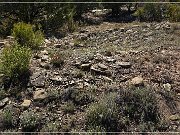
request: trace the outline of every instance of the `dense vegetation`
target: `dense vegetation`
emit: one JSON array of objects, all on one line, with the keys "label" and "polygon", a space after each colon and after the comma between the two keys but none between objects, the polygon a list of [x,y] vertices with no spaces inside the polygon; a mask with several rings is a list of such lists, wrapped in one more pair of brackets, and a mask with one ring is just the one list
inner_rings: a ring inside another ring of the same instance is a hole
[{"label": "dense vegetation", "polygon": [[[140,132],[169,131],[173,128],[168,125],[173,125],[163,117],[162,111],[162,107],[159,107],[159,97],[166,99],[166,104],[172,104],[176,107],[175,103],[176,93],[171,90],[171,85],[177,85],[172,83],[172,79],[169,74],[164,73],[164,67],[170,69],[168,64],[178,64],[174,67],[174,72],[179,68],[178,61],[179,54],[175,57],[170,54],[164,55],[165,54],[162,45],[158,48],[153,41],[161,42],[163,40],[174,44],[179,42],[172,41],[179,39],[177,35],[180,34],[174,29],[179,29],[177,25],[171,30],[169,25],[155,25],[153,23],[166,21],[171,22],[180,22],[180,5],[171,3],[163,4],[158,3],[105,3],[109,0],[95,0],[99,3],[63,3],[49,4],[47,0],[38,0],[45,3],[4,3],[0,4],[0,35],[3,41],[8,41],[0,43],[0,131],[44,132],[71,132],[75,131],[102,132],[121,132],[136,131]],[[88,35],[85,30],[66,38],[67,33],[71,33],[77,30],[81,26],[85,26],[95,24],[100,24],[103,20],[113,22],[151,22],[153,25],[134,25],[129,28],[120,28],[110,29],[101,33],[97,33],[93,32]],[[151,43],[151,49],[137,52],[128,49],[129,41],[134,43],[136,40],[144,45],[147,41]],[[120,43],[120,37],[123,42],[120,47],[129,50],[124,52],[114,45]],[[179,115],[173,115],[170,119],[175,121],[180,119]],[[163,49],[158,55],[153,54],[154,48],[158,50]],[[163,70],[163,72],[157,71],[159,76],[153,75],[154,69]],[[57,33],[58,38],[65,37],[62,41],[54,37]],[[71,0],[71,2],[81,2],[84,0]],[[24,0],[15,0],[12,2],[24,2]],[[101,15],[98,15],[97,9],[100,9]],[[53,37],[53,41],[48,40],[49,37]],[[176,33],[172,36],[168,36],[175,31]],[[144,81],[141,75],[146,79]],[[109,39],[105,38],[110,35]],[[137,0],[129,0],[133,2]],[[102,43],[102,47],[98,45]],[[173,2],[171,0],[166,2]],[[126,75],[132,73],[130,76]],[[167,37],[166,41],[164,37]],[[149,51],[146,55],[147,50]]]},{"label": "dense vegetation", "polygon": [[[0,21],[0,32],[1,36],[10,34],[14,23],[21,22],[36,24],[37,30],[41,26],[46,33],[49,31],[60,31],[61,35],[64,35],[64,33],[74,31],[77,27],[77,22],[83,21],[82,18],[82,14],[94,9],[105,8],[111,10],[111,15],[117,18],[124,15],[129,14],[135,17],[141,21],[160,21],[164,20],[175,21],[180,21],[180,14],[179,16],[180,9],[179,4],[159,4],[155,3],[147,4],[140,4],[136,3],[130,4],[120,3],[118,4],[100,3],[101,2],[109,2],[105,0],[98,0],[92,2],[94,2],[99,2],[94,4],[88,3],[61,3],[57,4],[39,3],[35,3],[27,4],[29,3],[18,4],[8,3],[0,5],[0,12],[1,16]],[[127,7],[127,12],[124,11],[123,7]],[[48,2],[48,0],[42,0],[39,2]],[[24,1],[16,0],[15,2],[26,2]],[[82,2],[81,0],[77,1],[74,2]],[[135,0],[131,0],[132,2],[136,2]],[[62,1],[66,2],[66,0]],[[73,0],[69,1],[73,2]],[[49,1],[52,2],[54,1]],[[121,1],[124,2],[126,1]]]}]

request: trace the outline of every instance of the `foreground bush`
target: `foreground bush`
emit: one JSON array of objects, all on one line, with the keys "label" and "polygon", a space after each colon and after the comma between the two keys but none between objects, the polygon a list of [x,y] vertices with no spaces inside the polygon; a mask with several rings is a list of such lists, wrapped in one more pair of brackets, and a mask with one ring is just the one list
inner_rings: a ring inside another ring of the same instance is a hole
[{"label": "foreground bush", "polygon": [[169,4],[168,7],[167,12],[166,16],[167,14],[167,18],[169,18],[169,20],[175,22],[179,22],[180,20],[180,5],[174,4]]},{"label": "foreground bush", "polygon": [[118,111],[117,104],[115,102],[115,95],[113,94],[111,94],[109,95],[97,103],[96,104],[92,104],[88,109],[86,117],[87,121],[86,126],[87,124],[87,128],[91,131],[96,130],[98,130],[98,131],[102,129],[106,131],[117,131],[118,121]]},{"label": "foreground bush", "polygon": [[20,117],[20,120],[23,133],[24,132],[30,132],[35,131],[39,124],[40,124],[41,118],[38,114],[32,111],[26,112],[28,111],[24,111]]},{"label": "foreground bush", "polygon": [[133,89],[121,90],[120,89],[119,93],[113,94],[108,95],[97,103],[93,104],[88,108],[86,116],[86,124],[88,131],[100,131],[98,132],[108,131],[112,132],[113,131],[117,132],[122,131],[134,131],[135,129],[130,128],[133,127],[137,129],[135,130],[142,131],[158,131],[161,122],[160,115],[158,107],[158,105],[155,94],[152,89],[146,88],[131,88]]},{"label": "foreground bush", "polygon": [[162,21],[163,17],[163,6],[161,4],[157,4],[149,3],[148,4],[144,4],[144,6],[139,8],[138,9],[135,13],[134,15],[138,17],[137,18],[141,21]]},{"label": "foreground bush", "polygon": [[19,23],[14,24],[13,31],[12,29],[12,34],[20,45],[22,46],[26,46],[31,48],[33,49],[37,48],[43,43],[44,37],[41,31],[35,31],[33,30],[33,26],[30,24],[28,24],[21,22]]},{"label": "foreground bush", "polygon": [[120,113],[124,117],[129,121],[129,124],[134,123],[135,123],[138,125],[147,125],[150,123],[151,123],[151,127],[153,127],[155,128],[147,129],[146,129],[147,131],[152,130],[157,130],[155,127],[157,126],[160,121],[160,114],[158,109],[158,105],[155,93],[154,94],[153,90],[146,88],[133,88],[135,89],[125,90],[121,90],[118,96],[117,101],[118,106],[121,108]]},{"label": "foreground bush", "polygon": [[4,78],[9,78],[10,81],[14,83],[16,83],[21,80],[23,80],[24,82],[25,77],[26,79],[29,72],[29,64],[31,56],[31,50],[26,47],[22,47],[16,44],[10,47],[5,47],[3,50],[1,58],[0,67],[1,71],[4,75]]},{"label": "foreground bush", "polygon": [[177,22],[180,21],[180,5],[176,4],[159,4],[147,3],[149,4],[144,4],[143,6],[138,8],[136,12],[133,14],[139,19],[137,20],[144,21],[159,21],[168,20],[173,22]]}]

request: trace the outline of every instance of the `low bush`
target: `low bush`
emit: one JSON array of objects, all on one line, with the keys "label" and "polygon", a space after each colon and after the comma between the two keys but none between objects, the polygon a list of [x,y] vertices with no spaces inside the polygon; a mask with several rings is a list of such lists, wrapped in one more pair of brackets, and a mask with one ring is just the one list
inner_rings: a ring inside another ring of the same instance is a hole
[{"label": "low bush", "polygon": [[149,3],[148,4],[144,4],[144,6],[139,8],[138,9],[134,14],[140,21],[162,21],[163,17],[163,12],[162,8],[163,8],[161,4],[157,4]]},{"label": "low bush", "polygon": [[25,113],[24,111],[20,117],[20,120],[23,133],[24,132],[30,132],[35,131],[39,124],[40,124],[41,118],[38,114],[32,111],[27,112],[26,110]]},{"label": "low bush", "polygon": [[55,67],[60,67],[64,64],[65,56],[64,57],[63,53],[55,53],[51,55],[51,64]]},{"label": "low bush", "polygon": [[129,127],[133,127],[140,131],[157,131],[161,122],[158,106],[157,100],[155,94],[152,89],[146,88],[132,88],[130,89],[124,90],[120,90],[119,93],[113,94],[108,95],[97,103],[90,105],[90,106],[87,111],[86,118],[86,125],[88,130],[91,131],[104,131],[108,132],[109,131],[111,132],[116,131],[114,132],[121,131],[131,131],[135,130]]},{"label": "low bush", "polygon": [[167,19],[168,17],[170,21],[175,22],[179,22],[180,20],[180,6],[177,4],[169,4],[167,7],[167,15],[166,13]]},{"label": "low bush", "polygon": [[0,120],[2,125],[0,126],[1,128],[5,129],[9,128],[13,126],[13,116],[11,111],[10,110],[6,110],[2,112],[1,116],[1,120]]},{"label": "low bush", "polygon": [[33,30],[33,26],[30,24],[28,24],[21,22],[14,24],[13,31],[12,29],[12,34],[15,38],[18,43],[22,46],[31,47],[29,48],[35,49],[37,48],[43,43],[44,37],[41,31],[40,30],[36,31]]},{"label": "low bush", "polygon": [[31,50],[26,47],[22,47],[16,44],[10,47],[5,47],[3,50],[0,63],[0,68],[3,75],[4,73],[4,78],[8,79],[9,81],[7,82],[18,83],[21,81],[25,82],[26,79],[28,79],[29,71],[29,64],[31,56]]},{"label": "low bush", "polygon": [[103,129],[103,132],[105,129],[106,133],[108,131],[114,132],[112,131],[117,131],[118,125],[118,120],[119,120],[118,116],[118,112],[117,103],[116,105],[115,100],[116,96],[113,94],[108,95],[108,96],[101,100],[97,103],[93,104],[88,108],[86,116],[86,124],[88,129],[91,130],[99,130]]},{"label": "low bush", "polygon": [[173,22],[177,22],[180,21],[180,6],[177,4],[159,4],[147,3],[149,4],[144,4],[143,6],[138,8],[136,12],[134,14],[137,18],[138,20],[143,21],[159,21],[168,20]]},{"label": "low bush", "polygon": [[60,123],[59,125],[58,122],[49,122],[51,123],[47,123],[40,131],[41,132],[59,132]]},{"label": "low bush", "polygon": [[[146,88],[135,88],[133,89],[127,90],[125,91],[121,90],[119,94],[117,99],[117,103],[120,109],[120,114],[126,118],[130,120],[131,123],[134,122],[138,125],[140,124],[143,125],[149,125],[149,123],[153,123],[155,125],[159,123],[160,121],[160,113],[159,113],[157,100],[154,92],[153,91],[153,90]],[[147,129],[150,126],[146,126]]]},{"label": "low bush", "polygon": [[4,89],[0,88],[0,100],[4,99],[7,95],[6,96],[6,91]]},{"label": "low bush", "polygon": [[66,103],[64,107],[63,105],[63,111],[66,113],[73,113],[75,110],[75,106],[73,102],[71,101],[70,101]]}]

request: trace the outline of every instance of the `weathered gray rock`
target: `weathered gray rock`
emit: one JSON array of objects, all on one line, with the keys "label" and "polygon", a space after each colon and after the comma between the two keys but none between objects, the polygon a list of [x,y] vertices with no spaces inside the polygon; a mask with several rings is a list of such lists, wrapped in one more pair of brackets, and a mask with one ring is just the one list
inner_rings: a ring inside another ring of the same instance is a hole
[{"label": "weathered gray rock", "polygon": [[54,47],[57,48],[61,48],[62,45],[60,44],[54,44]]},{"label": "weathered gray rock", "polygon": [[29,100],[25,99],[21,105],[21,107],[28,108],[30,106],[31,102],[31,100]]},{"label": "weathered gray rock", "polygon": [[45,72],[39,72],[41,71],[37,72],[33,73],[33,74],[30,78],[30,84],[33,86],[40,87],[44,87],[46,78],[45,77]]},{"label": "weathered gray rock", "polygon": [[59,76],[56,76],[52,78],[49,78],[53,81],[58,82],[62,82],[63,79]]},{"label": "weathered gray rock", "polygon": [[47,44],[51,44],[51,41],[47,39],[45,39],[45,43]]},{"label": "weathered gray rock", "polygon": [[176,121],[180,120],[180,115],[178,114],[173,114],[175,115],[172,115],[168,118],[172,121]]},{"label": "weathered gray rock", "polygon": [[4,41],[0,41],[0,47],[3,46],[5,46],[6,42]]},{"label": "weathered gray rock", "polygon": [[144,85],[143,78],[139,76],[138,77],[134,77],[131,81],[132,84],[136,86]]},{"label": "weathered gray rock", "polygon": [[116,60],[116,59],[108,57],[107,56],[104,60],[108,62],[115,62]]},{"label": "weathered gray rock", "polygon": [[4,99],[0,101],[0,107],[4,107],[9,101],[9,98],[4,98]]},{"label": "weathered gray rock", "polygon": [[12,36],[7,36],[7,39],[12,40],[14,40],[14,37]]},{"label": "weathered gray rock", "polygon": [[40,65],[40,67],[47,69],[50,69],[50,64],[49,63],[41,62]]},{"label": "weathered gray rock", "polygon": [[90,63],[86,63],[88,64],[83,64],[80,66],[82,70],[86,70],[85,71],[89,70],[92,64]]},{"label": "weathered gray rock", "polygon": [[111,76],[111,72],[108,70],[103,70],[100,68],[98,68],[98,65],[92,65],[90,69],[91,73],[93,74],[102,75]]},{"label": "weathered gray rock", "polygon": [[171,91],[171,84],[167,83],[165,84],[163,84],[164,89],[167,91]]},{"label": "weathered gray rock", "polygon": [[44,89],[38,89],[40,88],[36,89],[35,93],[34,91],[33,99],[36,100],[42,100],[46,98],[47,98],[47,94]]},{"label": "weathered gray rock", "polygon": [[126,31],[126,34],[129,34],[133,32],[133,31],[134,30],[130,29]]},{"label": "weathered gray rock", "polygon": [[103,75],[103,79],[108,82],[112,82],[113,80],[111,78],[104,76]]},{"label": "weathered gray rock", "polygon": [[98,67],[103,70],[107,70],[108,68],[106,65],[102,64],[98,64]]},{"label": "weathered gray rock", "polygon": [[49,56],[48,55],[44,55],[41,57],[41,61],[48,61],[49,60]]},{"label": "weathered gray rock", "polygon": [[129,62],[116,62],[117,65],[122,67],[125,68],[130,68],[131,67],[131,63]]},{"label": "weathered gray rock", "polygon": [[120,28],[120,32],[124,32],[125,30],[125,28]]},{"label": "weathered gray rock", "polygon": [[40,56],[44,55],[48,55],[48,51],[46,50],[44,50],[40,52]]}]

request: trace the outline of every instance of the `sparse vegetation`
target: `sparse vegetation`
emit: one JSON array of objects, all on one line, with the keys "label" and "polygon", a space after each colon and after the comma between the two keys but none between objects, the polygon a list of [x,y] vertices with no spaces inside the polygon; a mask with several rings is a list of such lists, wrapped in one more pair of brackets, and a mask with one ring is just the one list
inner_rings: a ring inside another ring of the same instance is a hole
[{"label": "sparse vegetation", "polygon": [[104,129],[106,132],[111,131],[117,131],[118,127],[118,118],[119,120],[118,112],[118,108],[116,103],[115,102],[115,98],[116,98],[115,94],[111,94],[109,95],[97,103],[93,104],[88,108],[86,116],[86,120],[87,120],[86,124],[88,129],[91,130],[99,130]]},{"label": "sparse vegetation", "polygon": [[[106,134],[106,132],[178,132],[180,128],[179,121],[179,88],[180,66],[179,62],[180,58],[179,46],[180,42],[180,24],[176,21],[180,21],[180,4],[140,3],[142,4],[134,3],[100,3],[96,4],[88,3],[65,3],[51,4],[44,2],[47,0],[41,0],[42,3],[21,4],[9,3],[2,3],[0,13],[0,53],[0,131],[5,132],[70,132],[88,132],[88,134]],[[99,2],[109,2],[106,0],[96,0]]]},{"label": "sparse vegetation", "polygon": [[75,106],[73,102],[71,101],[67,102],[63,107],[63,111],[66,113],[73,113],[75,110]]},{"label": "sparse vegetation", "polygon": [[23,131],[26,132],[30,132],[35,131],[39,124],[40,124],[41,120],[41,116],[36,113],[32,111],[25,111],[21,114],[20,118],[21,126]]},{"label": "sparse vegetation", "polygon": [[60,67],[64,64],[65,56],[64,57],[63,53],[58,52],[51,55],[51,65],[52,63],[54,67]]},{"label": "sparse vegetation", "polygon": [[17,44],[14,44],[14,45],[10,47],[6,47],[4,48],[2,53],[0,66],[1,70],[1,71],[4,75],[5,80],[6,79],[9,79],[9,81],[16,84],[21,82],[22,79],[24,83],[28,79],[29,73],[29,64],[31,56],[31,51],[30,49],[26,47],[22,47]]},{"label": "sparse vegetation", "polygon": [[0,100],[4,99],[6,97],[6,93],[4,89],[1,88],[0,91]]},{"label": "sparse vegetation", "polygon": [[[117,102],[119,107],[121,108],[120,114],[121,114],[128,119],[129,119],[129,122],[134,122],[138,124],[139,124],[145,128],[146,127],[148,131],[152,131],[153,125],[156,127],[155,125],[159,123],[160,121],[160,114],[158,109],[156,97],[154,91],[148,88],[133,88],[133,89],[122,91],[120,91],[120,93],[118,96]],[[150,124],[151,126],[146,126]],[[153,130],[154,132],[155,130],[155,129]]]},{"label": "sparse vegetation", "polygon": [[59,132],[60,130],[59,131],[60,124],[59,126],[58,122],[51,122],[45,125],[44,126],[41,130],[40,132]]},{"label": "sparse vegetation", "polygon": [[1,116],[1,120],[0,120],[3,126],[1,127],[5,129],[12,127],[13,127],[13,116],[11,111],[10,110],[6,110],[2,112]]},{"label": "sparse vegetation", "polygon": [[15,38],[18,44],[22,45],[20,46],[24,46],[34,49],[36,49],[43,43],[44,37],[41,31],[40,30],[36,31],[33,30],[33,26],[30,24],[28,24],[21,22],[20,23],[14,24],[13,31],[12,29],[12,34]]}]

